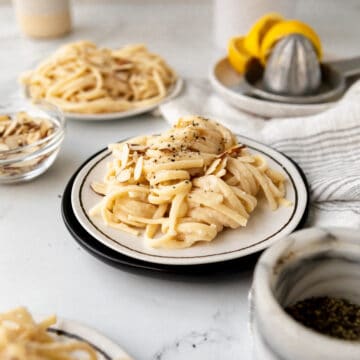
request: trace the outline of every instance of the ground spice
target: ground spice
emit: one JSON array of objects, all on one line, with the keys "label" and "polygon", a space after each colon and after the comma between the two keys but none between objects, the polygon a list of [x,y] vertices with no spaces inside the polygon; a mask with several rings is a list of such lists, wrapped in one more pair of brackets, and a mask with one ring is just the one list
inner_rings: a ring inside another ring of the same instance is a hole
[{"label": "ground spice", "polygon": [[360,341],[360,306],[352,303],[344,299],[328,297],[313,297],[298,302],[286,308],[285,311],[296,320],[305,326],[324,334],[341,339],[356,341]]}]

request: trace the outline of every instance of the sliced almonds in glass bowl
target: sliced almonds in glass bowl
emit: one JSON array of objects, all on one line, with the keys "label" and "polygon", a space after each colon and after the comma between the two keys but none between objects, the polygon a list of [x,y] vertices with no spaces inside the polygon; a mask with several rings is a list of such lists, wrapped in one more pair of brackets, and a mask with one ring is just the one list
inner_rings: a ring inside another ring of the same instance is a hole
[{"label": "sliced almonds in glass bowl", "polygon": [[64,130],[65,124],[63,115],[56,107],[47,103],[41,101],[33,105],[23,106],[19,109],[12,107],[0,107],[0,183],[9,183],[29,180],[41,174],[51,166],[57,155],[64,137]]},{"label": "sliced almonds in glass bowl", "polygon": [[37,141],[45,138],[54,132],[54,126],[48,119],[42,118],[34,118],[28,115],[26,112],[22,111],[15,114],[14,118],[8,115],[0,115],[0,150],[3,151],[13,150],[19,147],[33,144]]}]

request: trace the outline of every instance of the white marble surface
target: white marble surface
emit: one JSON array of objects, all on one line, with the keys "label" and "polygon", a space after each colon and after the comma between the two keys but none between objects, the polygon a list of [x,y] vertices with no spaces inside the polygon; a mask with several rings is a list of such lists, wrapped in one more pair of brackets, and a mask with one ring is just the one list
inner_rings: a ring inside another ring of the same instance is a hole
[{"label": "white marble surface", "polygon": [[[141,132],[155,132],[166,128],[166,123],[160,118],[145,115],[134,119],[103,123],[87,123],[73,122],[68,124],[67,135],[62,151],[56,163],[45,175],[30,183],[0,188],[0,274],[0,311],[22,304],[39,313],[55,312],[62,316],[83,322],[96,328],[119,343],[136,359],[251,359],[250,338],[247,325],[248,315],[247,297],[252,273],[197,279],[136,275],[114,269],[93,258],[78,246],[66,230],[60,215],[61,194],[69,177],[86,158],[109,142]],[[7,5],[0,6],[0,39],[1,43],[0,70],[0,98],[2,102],[17,91],[16,77],[20,72],[31,67],[63,42],[86,38],[108,46],[116,46],[129,42],[146,42],[153,49],[164,55],[180,74],[186,77],[206,77],[210,60],[217,54],[212,47],[211,22],[211,2],[203,0],[195,2],[175,0],[137,1],[106,2],[76,5],[74,14],[75,24],[74,32],[67,38],[51,41],[31,41],[20,36],[15,25],[12,9]],[[323,7],[313,7],[314,1],[298,2],[297,12],[304,18],[314,22],[323,38],[326,51],[343,55],[354,55],[360,53],[359,41],[356,37],[360,30],[358,1],[342,2],[342,7],[328,6],[322,0]]]}]

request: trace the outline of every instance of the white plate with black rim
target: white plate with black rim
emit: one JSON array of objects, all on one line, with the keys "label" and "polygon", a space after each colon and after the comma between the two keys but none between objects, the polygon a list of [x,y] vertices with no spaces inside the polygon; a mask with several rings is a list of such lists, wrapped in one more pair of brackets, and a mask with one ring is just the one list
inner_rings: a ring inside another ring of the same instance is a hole
[{"label": "white plate with black rim", "polygon": [[[173,86],[169,88],[168,93],[165,98],[156,103],[149,105],[127,110],[128,111],[116,112],[102,113],[90,114],[76,113],[64,112],[65,118],[69,120],[95,121],[99,121],[114,120],[123,119],[131,117],[153,111],[159,106],[176,97],[182,90],[184,81],[179,77]],[[28,90],[25,86],[24,88],[24,95],[27,100],[31,100]]]},{"label": "white plate with black rim", "polygon": [[233,69],[226,57],[224,57],[217,61],[211,68],[209,78],[214,89],[223,100],[236,108],[259,116],[268,118],[279,117],[295,117],[311,115],[322,112],[332,107],[336,102],[331,102],[315,104],[294,104],[274,102],[255,97],[236,91],[236,87],[241,81],[242,76]]},{"label": "white plate with black rim", "polygon": [[[74,340],[78,340],[86,343],[96,350],[99,360],[131,360],[132,358],[119,346],[105,336],[90,328],[74,321],[59,318],[55,325],[51,326],[48,330],[57,340],[66,343]],[[40,321],[44,317],[36,316],[36,320]]]},{"label": "white plate with black rim", "polygon": [[309,194],[303,176],[296,165],[284,155],[267,146],[242,136],[238,136],[238,140],[249,148],[250,152],[258,153],[265,157],[270,167],[281,172],[286,178],[286,198],[293,204],[289,206],[283,206],[275,211],[270,211],[265,199],[261,199],[257,207],[251,216],[246,227],[233,230],[227,229],[219,234],[214,240],[208,243],[200,242],[188,249],[154,249],[146,246],[141,236],[137,237],[106,226],[100,217],[89,217],[89,210],[101,200],[101,196],[93,192],[90,186],[92,182],[102,180],[106,171],[106,164],[110,161],[112,154],[106,149],[84,164],[74,179],[71,192],[71,203],[76,219],[86,232],[109,249],[127,257],[153,264],[184,266],[209,264],[228,261],[256,253],[270,246],[279,239],[295,230],[302,220],[307,209]]}]

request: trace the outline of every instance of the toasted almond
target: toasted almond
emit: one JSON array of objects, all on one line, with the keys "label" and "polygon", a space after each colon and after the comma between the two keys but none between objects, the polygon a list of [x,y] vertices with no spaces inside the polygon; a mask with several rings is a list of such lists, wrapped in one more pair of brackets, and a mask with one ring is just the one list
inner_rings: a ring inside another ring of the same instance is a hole
[{"label": "toasted almond", "polygon": [[17,148],[19,145],[18,139],[20,139],[16,136],[7,136],[9,137],[5,138],[5,141],[4,141],[7,146],[11,149]]},{"label": "toasted almond", "polygon": [[143,166],[143,164],[144,160],[142,156],[140,157],[139,157],[136,163],[134,170],[134,179],[135,181],[139,180],[142,174]]},{"label": "toasted almond", "polygon": [[238,144],[228,149],[221,153],[222,154],[217,155],[217,158],[220,158],[224,156],[225,155],[232,155],[239,154],[242,150],[246,148],[246,145],[242,144]]},{"label": "toasted almond", "polygon": [[214,171],[215,173],[216,168],[217,168],[221,161],[221,159],[219,158],[215,160],[214,160],[209,167],[206,172],[205,175],[209,175],[213,173]]},{"label": "toasted almond", "polygon": [[40,140],[41,137],[41,133],[39,132],[34,132],[36,133],[28,134],[26,138],[27,138],[28,145],[29,144],[31,144],[39,140]]},{"label": "toasted almond", "polygon": [[121,168],[125,168],[128,162],[129,158],[129,147],[127,143],[125,143],[122,148],[121,157]]},{"label": "toasted almond", "polygon": [[223,173],[222,170],[226,169],[226,167],[228,158],[227,156],[223,158],[222,157],[220,164],[219,163],[214,173],[216,176],[220,177],[224,175],[225,174],[218,176],[219,172]]},{"label": "toasted almond", "polygon": [[148,148],[148,146],[141,145],[137,144],[129,144],[129,149],[132,151],[145,152]]},{"label": "toasted almond", "polygon": [[5,131],[3,135],[5,137],[11,135],[16,128],[17,124],[18,124],[17,120],[12,120],[10,123],[10,124]]},{"label": "toasted almond", "polygon": [[216,176],[220,178],[225,175],[226,175],[227,172],[226,169],[222,169],[216,173],[215,176]]},{"label": "toasted almond", "polygon": [[121,171],[117,174],[116,178],[117,180],[117,181],[121,182],[125,182],[129,180],[131,176],[131,173],[130,169],[125,169]]},{"label": "toasted almond", "polygon": [[91,185],[92,190],[96,193],[100,195],[106,195],[107,188],[106,184],[103,183],[93,182]]}]

